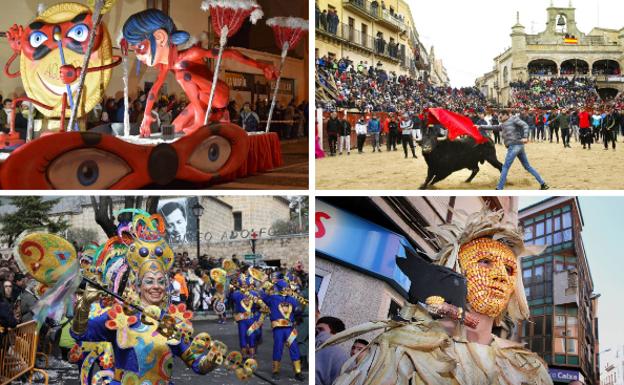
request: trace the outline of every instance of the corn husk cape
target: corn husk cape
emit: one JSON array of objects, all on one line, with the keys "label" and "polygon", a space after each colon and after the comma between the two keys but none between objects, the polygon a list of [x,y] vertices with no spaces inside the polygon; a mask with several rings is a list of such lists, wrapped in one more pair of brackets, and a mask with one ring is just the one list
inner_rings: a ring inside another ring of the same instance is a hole
[{"label": "corn husk cape", "polygon": [[[320,346],[317,351],[327,346],[345,342],[365,333],[383,330],[366,348],[360,362],[356,362],[357,356],[353,356],[343,365],[341,374],[333,385],[426,384],[448,385],[519,385],[524,384],[551,385],[552,381],[544,363],[538,355],[525,349],[522,344],[494,336],[491,345],[483,345],[467,341],[463,332],[452,336],[422,306],[407,303],[401,311],[400,318],[391,320],[369,322],[346,330],[333,336]],[[463,274],[458,257],[460,246],[477,238],[488,237],[504,243],[512,249],[520,261],[521,256],[540,254],[543,248],[525,247],[521,230],[515,224],[503,220],[504,212],[485,210],[470,215],[458,210],[453,210],[457,219],[450,223],[429,228],[440,248],[438,253],[432,257],[434,263],[445,266]],[[504,321],[517,321],[530,317],[521,277],[517,278],[515,291],[504,315]]]}]

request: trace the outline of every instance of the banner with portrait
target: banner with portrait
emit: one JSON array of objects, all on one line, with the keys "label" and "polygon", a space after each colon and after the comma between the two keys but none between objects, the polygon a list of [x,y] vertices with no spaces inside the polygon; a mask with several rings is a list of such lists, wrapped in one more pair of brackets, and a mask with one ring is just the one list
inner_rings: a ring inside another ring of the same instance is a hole
[{"label": "banner with portrait", "polygon": [[192,207],[198,203],[198,197],[187,197],[189,198],[160,199],[157,210],[162,216],[165,221],[167,238],[170,245],[190,243],[196,242],[197,238],[197,220],[192,211]]}]

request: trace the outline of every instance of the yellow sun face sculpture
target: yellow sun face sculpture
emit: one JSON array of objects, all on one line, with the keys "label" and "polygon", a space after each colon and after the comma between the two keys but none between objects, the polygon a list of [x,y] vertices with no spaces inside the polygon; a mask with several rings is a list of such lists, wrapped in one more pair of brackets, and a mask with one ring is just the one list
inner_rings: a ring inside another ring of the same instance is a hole
[{"label": "yellow sun face sculpture", "polygon": [[[61,117],[62,94],[68,91],[61,79],[60,70],[62,65],[59,47],[60,40],[66,64],[81,68],[87,50],[89,34],[93,26],[92,12],[86,5],[66,2],[54,5],[44,11],[25,28],[21,43],[20,70],[24,88],[28,96],[54,108],[53,110],[36,107],[47,117]],[[90,72],[86,76],[78,117],[85,115],[101,100],[111,77],[111,68],[100,71]],[[103,23],[98,29],[88,67],[95,67],[110,64],[112,60],[112,48],[110,36]],[[79,82],[79,78],[69,85],[74,98]]]}]

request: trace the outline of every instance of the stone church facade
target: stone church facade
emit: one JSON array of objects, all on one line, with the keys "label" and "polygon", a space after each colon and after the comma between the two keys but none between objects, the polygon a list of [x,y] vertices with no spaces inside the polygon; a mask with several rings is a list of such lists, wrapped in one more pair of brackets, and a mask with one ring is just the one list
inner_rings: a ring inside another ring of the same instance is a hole
[{"label": "stone church facade", "polygon": [[484,94],[492,104],[507,106],[511,98],[511,81],[526,81],[530,78],[539,77],[572,77],[577,76],[592,77],[596,80],[598,92],[602,96],[614,96],[624,90],[624,78],[620,70],[624,64],[624,28],[618,29],[594,28],[587,34],[577,28],[575,9],[570,1],[569,7],[555,7],[551,5],[547,10],[548,17],[545,31],[537,34],[527,34],[524,26],[520,24],[518,15],[516,23],[511,30],[511,47],[494,58],[493,69],[476,80],[476,85]]}]

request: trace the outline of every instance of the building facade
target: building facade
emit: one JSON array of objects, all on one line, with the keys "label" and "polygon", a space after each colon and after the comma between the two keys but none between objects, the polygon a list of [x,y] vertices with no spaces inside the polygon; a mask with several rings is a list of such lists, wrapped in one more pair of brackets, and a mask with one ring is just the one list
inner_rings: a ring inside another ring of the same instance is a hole
[{"label": "building facade", "polygon": [[526,244],[546,247],[544,252],[536,256],[523,257],[522,264],[523,281],[531,315],[530,322],[524,321],[519,328],[519,338],[533,351],[539,354],[548,364],[550,373],[555,384],[565,384],[577,379],[588,385],[599,385],[599,359],[597,305],[598,296],[593,292],[594,286],[585,251],[581,232],[584,226],[582,212],[577,198],[561,197],[553,197],[522,209],[518,212],[520,224],[524,227]]},{"label": "building facade", "polygon": [[[277,221],[290,221],[289,200],[283,197],[269,196],[224,196],[208,197],[169,196],[160,198],[159,212],[168,224],[168,213],[160,210],[166,203],[173,203],[180,208],[184,230],[180,231],[180,237],[168,242],[176,252],[188,252],[191,257],[195,257],[197,253],[197,234],[199,234],[200,253],[211,256],[228,257],[235,255],[242,259],[247,255],[252,255],[251,240],[255,238],[255,251],[267,264],[292,266],[296,261],[302,261],[307,268],[308,262],[308,234],[299,232],[285,234],[276,232],[272,225]],[[63,217],[69,224],[71,230],[90,230],[96,237],[91,241],[101,244],[107,240],[106,234],[96,222],[94,208],[90,197],[78,196],[65,196],[51,209],[50,218]],[[2,199],[0,206],[0,215],[15,212],[16,207],[11,205],[9,199]],[[125,208],[125,196],[113,197],[113,211]],[[192,205],[200,204],[204,210],[197,227],[197,219],[192,212]],[[13,251],[7,245],[0,245],[0,253],[4,255]],[[171,229],[166,225],[167,232]]]},{"label": "building facade", "polygon": [[491,102],[506,106],[510,104],[512,98],[511,83],[517,81],[526,81],[530,78],[571,77],[578,76],[594,78],[597,82],[597,88],[600,95],[614,96],[624,89],[624,79],[620,71],[624,63],[624,28],[618,30],[594,28],[587,34],[578,29],[576,21],[576,11],[571,1],[569,7],[555,7],[551,5],[547,10],[546,30],[537,34],[527,34],[517,15],[516,23],[511,29],[511,46],[495,58],[492,70],[476,80],[476,85]]},{"label": "building facade", "polygon": [[429,59],[431,63],[431,69],[429,79],[430,83],[435,86],[447,86],[451,83],[446,69],[443,64],[442,59],[438,59],[435,55],[435,51],[433,46],[432,46],[429,53]]},{"label": "building facade", "polygon": [[[387,71],[393,71],[398,75],[428,78],[430,70],[430,64],[427,53],[420,41],[412,16],[408,1],[402,0],[373,1],[367,0],[316,0],[316,56],[321,57],[350,58],[357,66],[361,61],[369,65],[380,66]],[[327,24],[323,21],[331,11],[337,14],[337,22]]]},{"label": "building facade", "polygon": [[619,346],[606,349],[600,352],[600,364],[601,368],[600,373],[600,385],[624,385],[624,346]]},{"label": "building facade", "polygon": [[[402,248],[398,245],[407,245],[431,255],[439,249],[426,227],[452,221],[455,215],[450,208],[472,212],[479,211],[485,206],[495,209],[502,209],[510,221],[517,221],[518,197],[322,197],[316,199],[316,229],[315,288],[321,315],[330,315],[342,319],[348,328],[373,320],[387,319],[395,314],[407,301],[407,289],[396,276],[396,256]],[[369,334],[362,337],[369,340],[375,335]]]}]

